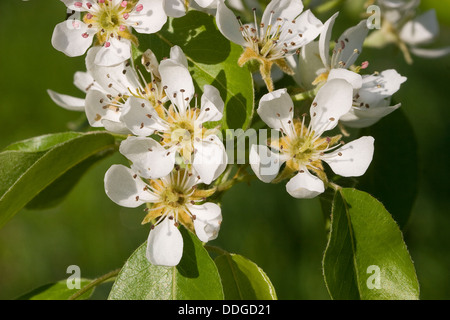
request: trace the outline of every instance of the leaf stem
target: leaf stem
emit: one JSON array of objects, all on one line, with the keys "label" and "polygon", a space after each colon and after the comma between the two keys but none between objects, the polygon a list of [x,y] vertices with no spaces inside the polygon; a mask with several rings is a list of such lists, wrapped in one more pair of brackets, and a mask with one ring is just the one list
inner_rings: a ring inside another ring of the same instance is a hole
[{"label": "leaf stem", "polygon": [[204,247],[206,250],[216,254],[221,255],[228,254],[228,252],[223,249],[216,246],[206,245],[204,245]]},{"label": "leaf stem", "polygon": [[75,300],[88,291],[93,288],[108,280],[117,276],[121,270],[121,267],[117,269],[112,271],[94,280],[79,290],[74,294],[67,299],[69,300]]}]

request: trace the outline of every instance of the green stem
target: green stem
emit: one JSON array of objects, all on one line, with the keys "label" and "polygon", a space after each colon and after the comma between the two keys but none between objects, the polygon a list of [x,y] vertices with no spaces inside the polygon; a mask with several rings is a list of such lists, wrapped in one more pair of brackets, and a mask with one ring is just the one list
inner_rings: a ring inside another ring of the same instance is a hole
[{"label": "green stem", "polygon": [[299,94],[293,95],[291,97],[294,102],[303,101],[309,99],[313,100],[317,94],[318,90],[318,88],[316,88]]},{"label": "green stem", "polygon": [[119,268],[108,273],[94,280],[79,290],[74,294],[70,297],[69,296],[68,300],[75,300],[88,291],[93,288],[108,280],[117,276],[121,270],[121,268]]}]

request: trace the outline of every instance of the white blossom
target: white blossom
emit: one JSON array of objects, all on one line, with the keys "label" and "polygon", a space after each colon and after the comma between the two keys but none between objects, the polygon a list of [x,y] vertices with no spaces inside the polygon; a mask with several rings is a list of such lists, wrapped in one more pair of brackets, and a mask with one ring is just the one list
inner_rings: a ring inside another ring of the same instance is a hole
[{"label": "white blossom", "polygon": [[70,110],[85,111],[89,124],[93,127],[104,127],[109,131],[116,133],[131,133],[121,121],[121,117],[125,102],[132,97],[138,97],[150,101],[155,104],[162,104],[168,100],[161,85],[161,76],[158,69],[159,64],[155,56],[151,50],[147,50],[143,55],[141,61],[149,75],[147,80],[142,73],[132,66],[129,61],[125,61],[113,66],[100,66],[95,63],[95,58],[100,48],[98,47],[89,48],[86,58],[86,72],[76,72],[74,78],[74,83],[76,87],[83,91],[86,95],[85,99],[73,97],[48,90],[48,93],[55,103],[62,107]]},{"label": "white blossom", "polygon": [[56,25],[52,37],[52,45],[58,50],[71,57],[83,55],[91,45],[95,36],[97,42],[101,45],[101,49],[97,52],[94,62],[105,67],[123,62],[131,57],[131,42],[137,43],[137,39],[131,32],[132,28],[140,33],[154,33],[160,30],[168,18],[163,7],[164,0],[145,0],[133,1],[111,0],[61,0],[74,14],[65,21]]},{"label": "white blossom", "polygon": [[217,4],[216,22],[219,29],[224,36],[231,41],[245,48],[244,52],[237,63],[241,66],[252,60],[259,62],[260,72],[269,90],[273,91],[273,85],[270,73],[274,63],[286,73],[292,74],[292,71],[286,63],[285,58],[295,54],[299,49],[312,41],[318,36],[321,31],[323,26],[322,22],[315,17],[310,10],[302,12],[304,7],[302,1],[298,0],[272,0],[267,6],[260,21],[256,18],[256,10],[253,10],[254,15],[254,19],[253,23],[247,24],[243,24],[240,17],[236,17],[232,11],[226,6],[223,0],[219,0]]},{"label": "white blossom", "polygon": [[[336,69],[348,69],[352,67],[358,58],[362,51],[364,41],[369,31],[367,24],[367,20],[363,20],[356,25],[343,32],[336,42],[332,52],[330,52],[330,44],[334,23],[339,13],[335,13],[330,19],[325,22],[323,30],[321,33],[318,41],[312,42],[301,49],[298,58],[292,56],[288,61],[295,72],[294,77],[297,83],[308,91],[317,85],[321,85],[326,81],[331,70]],[[358,69],[363,69],[367,67],[367,63],[365,61]]]},{"label": "white blossom", "polygon": [[340,118],[340,122],[346,126],[356,128],[362,128],[370,126],[374,124],[400,107],[400,103],[393,106],[390,105],[392,95],[396,93],[400,88],[401,84],[405,82],[408,78],[401,76],[396,70],[391,69],[369,75],[360,75],[352,71],[344,69],[334,69],[329,72],[328,81],[335,79],[343,79],[350,83],[354,89],[353,94],[353,105],[349,112]]},{"label": "white blossom", "polygon": [[342,79],[334,79],[327,82],[319,91],[310,109],[310,125],[305,124],[306,114],[302,120],[294,120],[293,103],[285,88],[265,95],[261,100],[257,111],[261,118],[269,127],[282,133],[282,138],[268,141],[267,146],[261,145],[253,145],[250,152],[250,164],[258,178],[267,183],[272,181],[276,178],[281,167],[285,164],[282,176],[296,174],[286,185],[287,192],[295,198],[312,198],[324,192],[326,177],[322,162],[326,162],[336,174],[346,177],[353,177],[363,175],[372,161],[375,140],[371,137],[365,136],[346,144],[339,143],[341,136],[327,137],[322,137],[324,133],[336,127],[340,118],[349,112],[352,106],[353,96],[353,87],[346,81]]},{"label": "white blossom", "polygon": [[177,170],[162,178],[155,180],[145,180],[132,170],[122,165],[113,165],[106,171],[104,182],[106,193],[111,200],[121,206],[132,208],[147,204],[147,214],[142,223],[152,223],[147,243],[146,257],[153,265],[175,266],[181,261],[183,250],[183,239],[178,228],[180,224],[194,232],[201,241],[206,242],[217,238],[222,220],[221,208],[216,204],[211,202],[205,202],[205,198],[214,192],[210,190],[199,190],[197,187],[200,180],[189,172],[185,170]]}]

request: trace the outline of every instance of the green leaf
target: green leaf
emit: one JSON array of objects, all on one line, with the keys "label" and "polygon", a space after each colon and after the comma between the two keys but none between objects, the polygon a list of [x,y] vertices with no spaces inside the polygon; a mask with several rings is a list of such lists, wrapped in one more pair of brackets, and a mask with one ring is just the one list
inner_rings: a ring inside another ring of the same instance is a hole
[{"label": "green leaf", "polygon": [[8,221],[21,209],[30,202],[30,208],[44,208],[55,204],[63,198],[80,178],[83,173],[95,162],[109,154],[116,149],[114,137],[110,133],[100,132],[89,133],[85,134],[69,132],[42,136],[16,143],[6,148],[0,155],[0,228]]},{"label": "green leaf", "polygon": [[254,91],[252,75],[248,69],[239,67],[237,62],[243,51],[241,47],[227,40],[216,27],[214,17],[198,11],[189,11],[186,16],[179,18],[170,18],[162,30],[155,35],[139,35],[140,47],[152,49],[159,59],[169,56],[170,47],[177,45],[181,47],[187,58],[191,74],[199,89],[203,90],[205,84],[213,85],[219,90],[222,98],[225,102],[224,116],[221,122],[223,129],[246,129],[250,127],[254,111]]},{"label": "green leaf", "polygon": [[[66,300],[78,291],[79,289],[69,289],[67,286],[67,280],[62,280],[55,283],[44,285],[33,290],[23,295],[15,300]],[[83,300],[88,299],[93,294],[95,288],[92,288],[77,299]],[[80,279],[80,289],[90,283],[93,280],[84,279]]]},{"label": "green leaf", "polygon": [[332,299],[393,300],[419,299],[419,286],[413,263],[405,245],[402,234],[398,226],[380,202],[364,192],[349,188],[340,190],[336,194],[333,205],[330,238],[324,255],[323,264],[324,279]]},{"label": "green leaf", "polygon": [[373,126],[362,131],[362,135],[372,135],[375,139],[375,152],[373,160],[368,170],[360,180],[357,188],[371,194],[383,203],[403,230],[408,221],[417,194],[418,176],[418,163],[417,144],[413,128],[402,110],[400,109]]},{"label": "green leaf", "polygon": [[214,261],[218,269],[222,282],[224,294],[226,300],[276,300],[277,298],[275,290],[270,280],[263,270],[250,260],[240,255],[228,253],[216,257]]},{"label": "green leaf", "polygon": [[183,236],[184,246],[183,256],[177,267],[169,267],[157,266],[150,264],[146,257],[146,249],[147,243],[142,244],[130,257],[124,265],[115,282],[108,298],[110,300],[223,300],[223,292],[218,272],[214,263],[198,238],[190,232],[183,228],[179,228]]}]

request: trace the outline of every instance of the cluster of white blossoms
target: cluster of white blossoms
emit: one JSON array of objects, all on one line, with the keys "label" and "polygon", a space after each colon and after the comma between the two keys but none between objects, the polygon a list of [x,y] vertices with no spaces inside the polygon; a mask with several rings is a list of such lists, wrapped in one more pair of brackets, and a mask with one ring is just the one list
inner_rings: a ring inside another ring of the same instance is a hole
[{"label": "cluster of white blossoms", "polygon": [[307,90],[319,88],[328,81],[335,79],[344,79],[354,88],[352,109],[340,118],[341,123],[349,127],[360,128],[371,126],[381,119],[399,108],[401,103],[391,107],[390,102],[392,96],[408,78],[401,76],[396,70],[392,69],[365,75],[360,72],[368,67],[369,62],[365,61],[358,66],[354,65],[362,51],[363,44],[369,32],[366,19],[343,32],[335,43],[334,49],[330,53],[330,42],[332,35],[332,29],[338,14],[336,13],[326,22],[318,40],[310,43],[302,49],[297,57],[292,57],[288,62],[295,71],[294,79],[300,87]]},{"label": "cluster of white blossoms", "polygon": [[[254,173],[263,182],[278,182],[288,179],[287,192],[295,198],[312,198],[324,192],[329,184],[324,162],[339,176],[356,177],[364,174],[372,161],[374,150],[374,138],[365,136],[344,144],[341,134],[331,133],[339,124],[344,135],[344,126],[359,128],[370,126],[399,107],[390,105],[391,97],[407,79],[392,69],[361,76],[361,71],[368,68],[368,61],[355,66],[369,32],[366,19],[347,30],[338,38],[330,52],[332,32],[338,12],[323,24],[310,10],[304,11],[302,0],[273,0],[268,3],[260,20],[253,9],[253,22],[244,24],[229,7],[244,8],[239,1],[211,0],[62,0],[71,12],[69,18],[55,27],[52,39],[54,47],[71,57],[86,54],[86,72],[75,72],[74,83],[84,94],[83,99],[47,90],[53,101],[63,108],[85,112],[89,124],[123,136],[119,149],[120,153],[130,161],[130,167],[115,164],[107,171],[104,179],[106,194],[118,205],[132,208],[145,205],[147,214],[142,222],[152,224],[147,244],[147,258],[153,265],[176,266],[182,257],[183,239],[178,227],[182,225],[196,234],[201,241],[206,242],[217,238],[222,220],[221,207],[210,199],[217,191],[215,183],[228,167],[228,156],[221,138],[220,126],[212,129],[204,123],[222,120],[225,107],[219,89],[205,84],[201,97],[197,96],[185,54],[179,46],[172,46],[169,57],[159,62],[150,48],[143,53],[139,64],[132,59],[132,45],[138,46],[138,39],[131,31],[148,34],[158,32],[170,17],[182,17],[189,9],[199,9],[214,15],[218,28],[227,39],[243,47],[243,52],[237,64],[258,68],[269,92],[260,99],[257,113],[267,126],[278,133],[278,137],[251,146],[249,160]],[[292,76],[302,91],[313,92],[314,98],[308,114],[296,118],[293,99],[285,88],[275,90],[271,72],[273,65]],[[415,13],[416,1],[404,8],[405,1],[380,1],[384,6]],[[416,19],[404,23],[390,21],[406,39]]]}]

